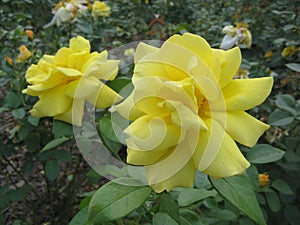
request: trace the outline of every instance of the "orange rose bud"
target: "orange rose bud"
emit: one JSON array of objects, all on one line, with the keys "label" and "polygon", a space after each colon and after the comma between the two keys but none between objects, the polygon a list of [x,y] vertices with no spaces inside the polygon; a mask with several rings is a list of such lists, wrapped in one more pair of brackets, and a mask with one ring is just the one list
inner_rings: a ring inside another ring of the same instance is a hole
[{"label": "orange rose bud", "polygon": [[32,30],[25,30],[25,32],[27,36],[30,40],[33,40],[34,36],[34,34]]},{"label": "orange rose bud", "polygon": [[259,179],[260,187],[262,187],[266,186],[269,182],[269,175],[265,174],[259,174]]},{"label": "orange rose bud", "polygon": [[6,56],[5,59],[8,64],[12,66],[13,65],[13,61],[12,58],[11,58],[8,56]]}]

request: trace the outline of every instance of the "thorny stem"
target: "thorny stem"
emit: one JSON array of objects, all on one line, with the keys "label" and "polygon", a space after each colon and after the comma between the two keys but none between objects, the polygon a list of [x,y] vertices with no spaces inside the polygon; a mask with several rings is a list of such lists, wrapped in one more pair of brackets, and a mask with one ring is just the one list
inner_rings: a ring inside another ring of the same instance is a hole
[{"label": "thorny stem", "polygon": [[[5,162],[7,162],[17,174],[21,177],[24,182],[32,187],[34,187],[24,176],[9,160],[6,156],[2,154],[3,155],[1,155]],[[32,189],[32,191],[36,196],[36,197],[40,198],[39,194],[37,193],[35,189]]]}]

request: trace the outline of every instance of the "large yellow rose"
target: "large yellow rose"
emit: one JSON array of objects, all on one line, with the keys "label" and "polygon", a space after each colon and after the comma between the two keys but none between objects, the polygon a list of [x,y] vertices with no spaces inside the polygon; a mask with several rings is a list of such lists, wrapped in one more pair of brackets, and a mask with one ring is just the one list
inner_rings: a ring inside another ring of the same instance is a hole
[{"label": "large yellow rose", "polygon": [[83,114],[84,104],[86,100],[100,109],[108,107],[122,99],[119,95],[99,80],[113,80],[117,74],[119,61],[115,60],[107,60],[107,51],[90,53],[90,45],[89,41],[79,36],[70,40],[70,48],[64,47],[59,50],[55,56],[45,55],[40,60],[37,65],[33,64],[28,69],[25,78],[30,85],[22,92],[30,95],[39,97],[38,101],[30,112],[33,116],[42,117],[50,117],[80,126]]},{"label": "large yellow rose", "polygon": [[244,79],[233,79],[241,63],[241,53],[237,47],[227,51],[214,49],[202,38],[186,32],[183,36],[175,35],[168,39],[159,49],[142,43],[137,47],[133,80],[134,89],[130,96],[117,106],[117,110],[125,117],[133,121],[125,131],[128,136],[127,141],[127,163],[137,165],[144,165],[146,170],[148,182],[156,192],[168,191],[177,186],[191,187],[194,181],[195,169],[199,170],[214,177],[225,177],[237,174],[243,173],[249,164],[240,151],[235,141],[247,146],[253,146],[262,134],[270,127],[243,111],[249,109],[263,102],[270,93],[273,82],[272,78]]}]

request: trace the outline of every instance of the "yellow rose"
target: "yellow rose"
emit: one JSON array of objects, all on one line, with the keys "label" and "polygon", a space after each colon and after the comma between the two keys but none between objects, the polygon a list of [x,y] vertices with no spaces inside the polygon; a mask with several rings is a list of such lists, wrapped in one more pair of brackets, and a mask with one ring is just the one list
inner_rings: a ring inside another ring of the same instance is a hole
[{"label": "yellow rose", "polygon": [[240,151],[235,141],[247,146],[253,146],[262,134],[270,127],[243,111],[256,106],[264,101],[271,91],[273,79],[269,77],[252,79],[233,79],[241,63],[241,54],[239,48],[234,48],[228,51],[213,49],[203,38],[186,32],[183,36],[177,35],[172,36],[159,49],[142,43],[138,45],[135,56],[135,66],[133,80],[134,89],[130,96],[123,102],[115,107],[121,115],[133,121],[125,130],[128,136],[126,140],[127,148],[127,163],[145,166],[148,182],[156,192],[169,191],[177,186],[192,187],[196,169],[214,177],[225,177],[243,173],[249,164]]},{"label": "yellow rose", "polygon": [[38,101],[30,112],[33,116],[42,117],[48,116],[60,120],[80,126],[83,114],[84,104],[86,100],[100,109],[108,107],[121,99],[119,95],[99,80],[113,80],[117,74],[119,61],[115,60],[107,60],[107,51],[102,51],[101,53],[95,52],[90,53],[90,45],[89,41],[79,36],[70,40],[70,48],[64,47],[59,50],[55,56],[44,55],[37,65],[33,64],[28,69],[25,78],[30,85],[22,92],[30,95],[39,97]]},{"label": "yellow rose", "polygon": [[105,16],[103,17],[108,17],[110,14],[110,7],[107,6],[105,2],[97,1],[95,1],[92,7],[92,14],[94,17]]},{"label": "yellow rose", "polygon": [[295,55],[300,49],[300,48],[295,47],[297,46],[292,45],[292,46],[285,47],[282,51],[281,53],[282,57],[285,57],[283,58]]},{"label": "yellow rose", "polygon": [[21,63],[19,62],[24,62],[32,56],[32,54],[27,48],[25,45],[23,45],[19,47],[19,52],[20,52],[16,59],[16,62]]}]

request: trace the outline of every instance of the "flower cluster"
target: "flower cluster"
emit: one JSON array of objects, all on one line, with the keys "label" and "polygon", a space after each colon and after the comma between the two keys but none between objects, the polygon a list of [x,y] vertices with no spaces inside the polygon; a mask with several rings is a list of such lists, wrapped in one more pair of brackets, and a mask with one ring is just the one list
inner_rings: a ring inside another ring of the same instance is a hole
[{"label": "flower cluster", "polygon": [[238,46],[241,48],[250,48],[252,44],[252,36],[249,30],[248,29],[248,25],[244,23],[236,23],[236,26],[231,26],[233,25],[225,26],[222,31],[222,32],[226,34],[223,39],[220,46],[221,49],[225,49],[226,50],[231,48],[234,46]]},{"label": "flower cluster", "polygon": [[263,102],[270,93],[273,82],[272,77],[249,79],[233,79],[241,63],[241,53],[237,47],[227,51],[214,49],[202,38],[194,34],[186,33],[182,36],[176,35],[171,37],[159,48],[140,43],[135,54],[135,67],[132,80],[134,87],[133,91],[129,97],[116,107],[121,115],[133,121],[125,131],[128,136],[126,141],[127,147],[127,160],[129,164],[145,166],[148,182],[156,192],[169,191],[177,186],[189,187],[193,185],[195,170],[199,170],[213,177],[225,177],[237,174],[243,173],[249,164],[240,151],[235,141],[247,146],[253,146],[263,132],[267,130],[269,126],[249,115],[245,111]]},{"label": "flower cluster", "polygon": [[80,126],[83,113],[85,100],[96,106],[97,108],[102,109],[110,106],[121,99],[119,95],[99,80],[110,80],[114,79],[118,71],[118,60],[107,60],[108,55],[106,51],[100,53],[96,52],[90,53],[90,46],[89,41],[79,36],[71,39],[69,48],[64,47],[57,51],[56,56],[44,55],[37,65],[31,65],[26,72],[26,80],[30,85],[22,92],[30,95],[39,97],[38,101],[30,112],[33,116],[42,117],[50,117]]}]

